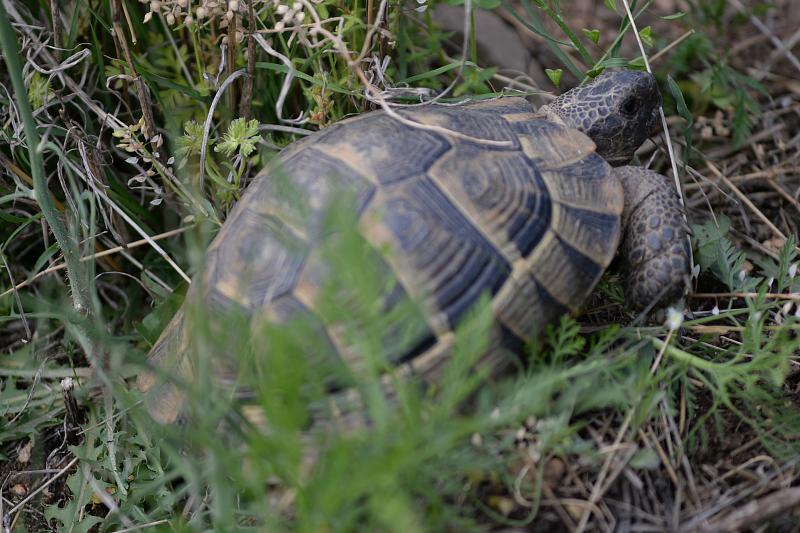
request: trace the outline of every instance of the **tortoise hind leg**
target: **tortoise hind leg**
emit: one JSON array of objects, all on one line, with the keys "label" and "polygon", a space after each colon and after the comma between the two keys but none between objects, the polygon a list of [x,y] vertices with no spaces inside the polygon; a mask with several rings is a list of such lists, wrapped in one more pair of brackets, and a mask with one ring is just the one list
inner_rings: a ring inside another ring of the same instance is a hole
[{"label": "tortoise hind leg", "polygon": [[[153,371],[144,371],[137,376],[137,387],[144,395],[145,406],[153,419],[162,424],[170,424],[176,422],[183,413],[186,393],[181,387],[182,381],[191,378],[191,360],[183,330],[185,321],[184,311],[180,309],[164,330],[151,351],[149,360],[154,369]],[[173,377],[177,382],[164,379],[169,376]],[[156,369],[161,369],[164,374],[159,376]]]},{"label": "tortoise hind leg", "polygon": [[627,275],[626,284],[626,301],[636,310],[665,306],[681,298],[687,288],[690,276],[688,240],[683,208],[673,187],[665,177],[655,172],[637,167],[625,166],[613,170],[623,185],[625,201],[623,215],[623,232],[621,254]]}]

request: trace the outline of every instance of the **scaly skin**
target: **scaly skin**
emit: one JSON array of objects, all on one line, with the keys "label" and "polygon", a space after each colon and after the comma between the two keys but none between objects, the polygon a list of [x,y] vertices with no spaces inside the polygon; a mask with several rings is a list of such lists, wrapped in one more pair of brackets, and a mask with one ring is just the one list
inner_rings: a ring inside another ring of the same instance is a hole
[{"label": "scaly skin", "polygon": [[608,71],[585,85],[568,91],[538,111],[540,117],[581,130],[595,142],[597,153],[615,168],[615,173],[624,187],[623,236],[619,252],[627,275],[625,286],[627,303],[636,310],[660,308],[680,299],[689,283],[689,251],[683,208],[673,187],[664,176],[652,171],[627,165],[633,157],[635,151],[651,134],[657,123],[658,110],[662,100],[654,78],[649,73],[632,71]]},{"label": "scaly skin", "polygon": [[587,84],[568,91],[549,104],[539,109],[538,116],[580,130],[592,139],[596,145],[598,154],[613,166],[629,164],[635,152],[652,133],[657,124],[658,110],[662,101],[655,79],[649,73],[634,71],[607,71]]},{"label": "scaly skin", "polygon": [[674,188],[665,177],[653,171],[631,166],[615,168],[615,173],[623,185],[625,198],[622,226],[623,234],[620,252],[627,276],[625,286],[627,303],[637,310],[662,306],[679,299],[688,285],[690,271],[687,231],[683,215],[684,210]]}]

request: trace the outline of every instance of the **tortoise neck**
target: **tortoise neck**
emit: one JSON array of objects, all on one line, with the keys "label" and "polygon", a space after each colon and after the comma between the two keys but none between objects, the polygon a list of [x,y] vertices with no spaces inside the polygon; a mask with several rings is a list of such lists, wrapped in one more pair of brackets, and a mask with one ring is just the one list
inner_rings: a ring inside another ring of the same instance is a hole
[{"label": "tortoise neck", "polygon": [[542,106],[536,111],[535,116],[538,119],[546,120],[557,124],[569,127],[569,126],[551,105],[547,104]]}]

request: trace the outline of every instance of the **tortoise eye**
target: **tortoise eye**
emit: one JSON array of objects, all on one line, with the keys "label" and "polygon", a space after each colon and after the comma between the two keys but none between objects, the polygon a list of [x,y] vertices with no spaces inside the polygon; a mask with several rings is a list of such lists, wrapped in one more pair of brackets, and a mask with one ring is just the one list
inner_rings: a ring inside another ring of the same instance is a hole
[{"label": "tortoise eye", "polygon": [[639,109],[639,101],[635,96],[630,96],[624,100],[620,108],[621,111],[624,115],[631,116],[635,115]]}]

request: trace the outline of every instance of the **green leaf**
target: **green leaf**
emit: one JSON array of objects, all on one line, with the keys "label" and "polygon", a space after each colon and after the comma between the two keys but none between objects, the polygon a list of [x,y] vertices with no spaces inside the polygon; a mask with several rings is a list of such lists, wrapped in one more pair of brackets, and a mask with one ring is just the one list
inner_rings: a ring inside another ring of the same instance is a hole
[{"label": "green leaf", "polygon": [[629,62],[628,59],[621,57],[611,57],[602,61],[593,68],[590,72],[598,72],[593,76],[599,75],[604,69],[621,68],[627,68]]},{"label": "green leaf", "polygon": [[600,31],[596,29],[581,29],[582,33],[593,42],[593,43],[598,44],[600,35]]},{"label": "green leaf", "polygon": [[639,35],[642,40],[646,46],[651,47],[654,45],[654,39],[651,26],[646,26],[648,27],[643,28],[639,31]]},{"label": "green leaf", "polygon": [[[177,147],[174,154],[180,159],[180,166],[183,166],[190,157],[201,154],[203,131],[203,125],[193,120],[184,123],[184,134],[176,140]],[[214,142],[210,138],[209,143]]]},{"label": "green leaf", "polygon": [[639,70],[644,70],[645,66],[643,57],[639,56],[629,61],[627,65],[630,69]]},{"label": "green leaf", "polygon": [[616,0],[604,0],[604,5],[610,10],[616,12]]},{"label": "green leaf", "polygon": [[709,271],[719,280],[727,285],[729,289],[733,291],[752,292],[759,283],[758,279],[744,275],[745,255],[734,246],[728,238],[727,234],[731,226],[730,219],[723,214],[718,214],[716,225],[713,220],[702,224],[693,224],[692,228],[698,252],[695,257],[703,270]]},{"label": "green leaf", "polygon": [[134,324],[135,328],[150,345],[154,345],[160,335],[166,326],[181,306],[185,298],[186,290],[189,284],[183,283],[173,290],[163,303],[159,305],[143,318],[141,323]]},{"label": "green leaf", "polygon": [[42,267],[60,248],[57,242],[51,245],[40,255],[35,264],[32,270],[30,271],[28,279],[29,281],[39,272]]},{"label": "green leaf", "polygon": [[667,82],[670,92],[675,100],[678,114],[687,121],[687,127],[691,128],[693,121],[693,116],[689,110],[682,93],[681,89],[672,77],[668,75],[667,78]]},{"label": "green leaf", "polygon": [[[679,85],[669,74],[667,77],[667,84],[675,102],[677,112],[686,122],[683,132],[685,142],[687,147],[692,147],[692,136],[693,116],[686,103],[683,94]],[[684,151],[684,157],[688,157],[689,150]]]},{"label": "green leaf", "polygon": [[477,71],[476,80],[482,82],[490,79],[497,73],[498,69],[497,67],[489,67],[491,68],[486,68],[478,72]]},{"label": "green leaf", "polygon": [[215,152],[219,152],[224,153],[227,157],[231,157],[237,152],[243,157],[248,157],[255,149],[256,145],[261,138],[258,130],[259,126],[259,122],[254,119],[247,121],[243,118],[237,118],[231,122],[226,132],[223,137],[223,141],[215,146]]},{"label": "green leaf", "polygon": [[663,20],[676,20],[684,17],[686,13],[682,12],[678,12],[674,14],[662,17]]},{"label": "green leaf", "polygon": [[[10,214],[4,211],[0,211],[0,220],[14,224],[28,222],[34,219],[31,217],[25,218]],[[19,195],[24,196],[25,195]]]},{"label": "green leaf", "polygon": [[716,224],[712,220],[701,225],[697,224],[693,225],[693,232],[695,240],[699,253],[697,257],[699,263],[703,269],[710,268],[718,258],[718,252],[716,247],[717,241],[726,237],[731,224],[729,219],[725,214],[720,214],[717,218]]},{"label": "green leaf", "polygon": [[290,70],[286,65],[266,62],[257,62],[255,66],[257,68],[269,70],[285,74],[292,73],[297,78],[305,81],[329,91],[342,94],[353,95],[358,93],[358,91],[349,90],[338,84],[323,81],[322,79],[318,79],[305,73],[294,70]]},{"label": "green leaf", "polygon": [[137,67],[140,74],[149,84],[168,88],[177,91],[185,96],[199,100],[208,95],[208,90],[199,91],[185,85],[175,82],[170,79],[151,72],[142,67],[140,62],[137,62]]},{"label": "green leaf", "polygon": [[649,448],[643,448],[635,452],[629,463],[630,466],[637,469],[642,469],[653,470],[659,467],[661,461],[655,451]]},{"label": "green leaf", "polygon": [[[461,62],[454,62],[432,70],[416,75],[398,81],[404,83],[413,83],[428,79],[434,78],[440,75],[444,74],[461,66]],[[476,67],[476,65],[470,61],[464,61],[464,67]]]},{"label": "green leaf", "polygon": [[[48,522],[55,519],[63,524],[59,531],[70,531],[74,533],[88,533],[93,526],[104,521],[101,517],[86,513],[80,513],[91,501],[93,491],[83,477],[83,473],[79,470],[68,477],[66,483],[73,495],[72,499],[68,500],[64,508],[53,505],[47,506],[44,511],[44,516]],[[105,484],[96,479],[101,486]]]},{"label": "green leaf", "polygon": [[560,87],[560,83],[563,75],[563,69],[545,69],[546,74],[551,81],[556,87]]},{"label": "green leaf", "polygon": [[54,94],[51,86],[49,80],[41,75],[37,72],[34,72],[28,81],[28,87],[27,85],[29,103],[34,110],[41,108]]}]

